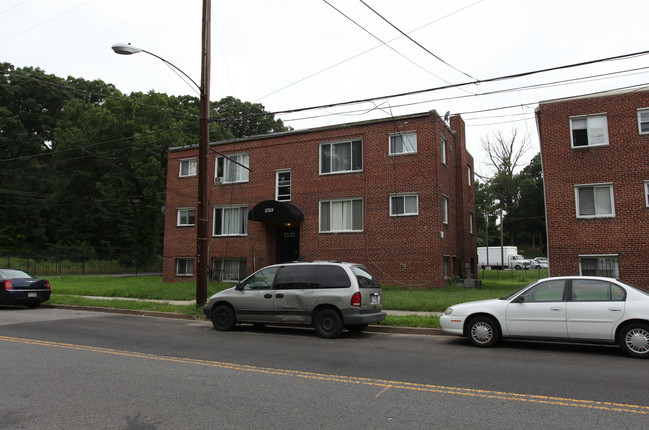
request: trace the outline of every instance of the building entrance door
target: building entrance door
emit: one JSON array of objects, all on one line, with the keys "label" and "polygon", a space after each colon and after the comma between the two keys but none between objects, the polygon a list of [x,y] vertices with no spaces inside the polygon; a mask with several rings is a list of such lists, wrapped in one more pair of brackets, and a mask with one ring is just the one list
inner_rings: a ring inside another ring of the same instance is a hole
[{"label": "building entrance door", "polygon": [[277,228],[276,233],[276,263],[282,263],[294,261],[299,261],[299,228],[295,227],[283,227],[281,228]]}]

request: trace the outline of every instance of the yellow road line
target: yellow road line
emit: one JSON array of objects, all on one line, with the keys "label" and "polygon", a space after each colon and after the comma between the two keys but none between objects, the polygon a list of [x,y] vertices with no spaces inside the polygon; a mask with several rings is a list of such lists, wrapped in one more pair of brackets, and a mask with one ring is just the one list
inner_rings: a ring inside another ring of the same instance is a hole
[{"label": "yellow road line", "polygon": [[333,382],[346,383],[380,387],[381,391],[377,394],[377,398],[389,389],[396,389],[494,399],[572,407],[588,408],[596,410],[643,414],[649,415],[649,406],[584,400],[558,397],[524,394],[433,385],[355,377],[289,370],[266,368],[254,366],[198,359],[174,357],[97,347],[14,337],[0,336],[0,341],[19,343],[57,348],[63,348],[121,356],[187,364],[193,364],[242,371]]}]

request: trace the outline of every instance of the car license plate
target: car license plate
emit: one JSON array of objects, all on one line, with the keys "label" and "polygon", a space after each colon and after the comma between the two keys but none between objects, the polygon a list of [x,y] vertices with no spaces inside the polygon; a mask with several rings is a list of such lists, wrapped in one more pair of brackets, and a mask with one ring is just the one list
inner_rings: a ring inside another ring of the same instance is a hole
[{"label": "car license plate", "polygon": [[376,294],[371,296],[371,303],[378,303],[379,301],[379,295]]},{"label": "car license plate", "polygon": [[32,298],[37,297],[37,293],[33,292],[29,292],[28,295],[28,297]]}]

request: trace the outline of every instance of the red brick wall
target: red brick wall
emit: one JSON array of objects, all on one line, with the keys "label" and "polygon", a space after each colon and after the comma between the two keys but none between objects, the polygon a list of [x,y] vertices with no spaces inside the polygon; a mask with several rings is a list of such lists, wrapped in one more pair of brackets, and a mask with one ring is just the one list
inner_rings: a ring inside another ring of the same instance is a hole
[{"label": "red brick wall", "polygon": [[[640,91],[596,97],[578,98],[540,104],[538,115],[545,187],[549,253],[551,274],[555,276],[579,274],[579,255],[600,254],[617,254],[620,279],[641,286],[649,287],[649,273],[647,269],[647,250],[649,243],[649,210],[646,206],[644,192],[644,181],[649,179],[649,136],[638,134],[637,108],[649,107],[649,91]],[[576,213],[575,184],[613,183],[615,218],[578,219]],[[584,148],[571,148],[570,117],[606,113],[608,127],[609,145]]]},{"label": "red brick wall", "polygon": [[[444,286],[442,255],[456,256],[457,265],[469,261],[476,248],[474,235],[468,235],[468,210],[475,212],[473,188],[468,186],[466,164],[474,165],[464,143],[464,124],[458,116],[451,122],[462,130],[452,132],[434,112],[388,120],[354,124],[224,143],[212,147],[225,155],[248,151],[250,158],[250,175],[248,183],[214,185],[210,192],[210,207],[245,204],[250,211],[260,201],[275,199],[275,172],[280,169],[291,169],[292,191],[291,203],[303,210],[304,220],[300,226],[300,260],[340,260],[364,263],[382,283],[387,285]],[[195,228],[176,228],[177,207],[192,207],[197,185],[196,178],[178,178],[179,160],[197,156],[194,148],[169,153],[164,257],[164,281],[169,282],[179,280],[175,275],[175,258],[195,254]],[[248,236],[210,239],[210,257],[247,258],[249,272],[275,262],[275,237],[263,223],[249,221]],[[362,197],[364,207],[363,232],[337,233],[319,233],[319,202],[324,199],[349,198]],[[319,143],[348,139],[363,139],[363,172],[326,175],[319,175]],[[389,215],[389,194],[417,192],[419,196],[419,216],[393,217]],[[417,154],[388,156],[389,135],[399,131],[417,131]],[[451,199],[449,226],[442,225],[441,203],[443,193]],[[447,155],[447,166],[441,164],[440,135],[444,135],[453,149]],[[210,177],[214,173],[215,153],[210,154]],[[464,178],[464,182],[458,184],[458,178]]]}]

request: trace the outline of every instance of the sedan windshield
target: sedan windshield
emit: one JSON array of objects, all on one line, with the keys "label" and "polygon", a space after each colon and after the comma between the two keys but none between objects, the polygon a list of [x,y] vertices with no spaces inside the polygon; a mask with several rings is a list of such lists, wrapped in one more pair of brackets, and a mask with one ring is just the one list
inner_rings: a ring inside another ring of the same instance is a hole
[{"label": "sedan windshield", "polygon": [[511,299],[535,283],[535,282],[528,284],[512,293],[506,296],[498,298],[500,299],[498,300],[509,300]]}]

